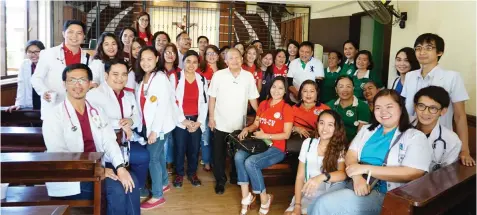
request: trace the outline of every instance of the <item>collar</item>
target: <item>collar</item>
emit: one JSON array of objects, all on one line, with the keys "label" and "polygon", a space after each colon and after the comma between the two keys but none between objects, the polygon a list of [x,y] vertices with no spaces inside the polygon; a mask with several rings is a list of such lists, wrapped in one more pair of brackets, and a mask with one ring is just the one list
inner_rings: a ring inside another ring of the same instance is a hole
[{"label": "collar", "polygon": [[[339,73],[341,69],[341,68],[339,65],[336,71],[336,73]],[[327,67],[326,72],[331,72],[329,67]]]},{"label": "collar", "polygon": [[[439,131],[440,121],[440,117],[437,121],[436,125],[435,125],[430,134],[428,138],[428,139],[432,137],[435,139],[437,139],[439,136]],[[417,125],[418,121],[417,115],[416,118],[412,121],[411,122],[413,126],[413,127],[417,129]],[[442,127],[441,129],[443,129]],[[442,137],[442,134],[441,135]]]},{"label": "collar", "polygon": [[[63,41],[62,45],[63,51],[66,53],[70,53],[71,55],[75,55],[72,51],[68,49],[66,45],[65,45]],[[81,48],[80,46],[79,51],[76,55],[79,54],[81,54]]]},{"label": "collar", "polygon": [[[440,70],[441,72],[441,67],[440,69],[439,65],[437,65],[427,74],[426,79],[427,77],[431,78],[435,77]],[[422,77],[422,69],[423,68],[419,69],[418,78],[424,79],[426,77]]]},{"label": "collar", "polygon": [[[369,80],[370,76],[370,70],[367,70],[365,76],[364,74],[363,78],[368,78]],[[354,74],[353,75],[353,76],[357,76],[358,70],[356,70]]]},{"label": "collar", "polygon": [[[359,103],[358,100],[358,98],[357,97],[353,95],[353,101],[352,105],[353,107],[357,107]],[[335,101],[334,105],[339,105],[340,101],[340,98],[339,98]]]},{"label": "collar", "polygon": [[347,59],[345,63],[346,64],[350,63],[350,64],[354,64],[354,60],[351,62],[351,60]]},{"label": "collar", "polygon": [[311,56],[309,60],[306,64],[305,62],[300,59],[302,58],[298,58],[301,64],[305,64],[305,65],[309,63],[313,60],[313,55],[312,58]]}]

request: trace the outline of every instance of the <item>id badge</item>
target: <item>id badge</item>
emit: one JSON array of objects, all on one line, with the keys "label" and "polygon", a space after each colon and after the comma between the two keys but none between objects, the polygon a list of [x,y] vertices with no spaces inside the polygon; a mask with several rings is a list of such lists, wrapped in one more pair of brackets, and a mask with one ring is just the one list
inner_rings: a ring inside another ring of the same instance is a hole
[{"label": "id badge", "polygon": [[165,135],[164,132],[160,132],[159,135],[160,140],[164,140],[165,139]]}]

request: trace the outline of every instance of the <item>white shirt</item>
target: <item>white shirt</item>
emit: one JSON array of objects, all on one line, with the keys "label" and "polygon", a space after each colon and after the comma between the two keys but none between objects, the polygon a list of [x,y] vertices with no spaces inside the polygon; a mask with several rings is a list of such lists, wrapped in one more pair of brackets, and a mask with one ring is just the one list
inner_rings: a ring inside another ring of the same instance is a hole
[{"label": "white shirt", "polygon": [[414,97],[418,90],[431,85],[443,87],[449,94],[451,99],[451,104],[449,105],[447,113],[443,116],[440,117],[440,124],[446,127],[451,130],[453,130],[452,124],[454,112],[453,107],[453,103],[469,100],[469,96],[466,91],[464,83],[461,77],[458,72],[447,70],[437,66],[428,73],[426,77],[422,77],[421,73],[421,69],[413,71],[406,74],[406,78],[401,95],[406,98],[406,108],[410,116],[415,115],[414,104]]},{"label": "white shirt", "polygon": [[[52,108],[50,115],[43,120],[42,131],[45,144],[47,148],[47,152],[84,152],[84,145],[81,127],[75,110],[70,101],[67,99]],[[101,107],[86,103],[85,115],[88,114],[91,130],[97,152],[105,152],[102,163],[109,162],[115,167],[124,162],[120,149],[116,141],[116,136],[114,130],[108,122],[108,118]],[[58,197],[75,195],[80,193],[80,182],[50,182],[46,184],[49,196],[53,196]],[[94,121],[95,112],[92,108],[96,109],[99,117],[99,121]],[[77,130],[73,131],[71,126],[76,126]]]},{"label": "white shirt", "polygon": [[[429,170],[432,171],[432,169],[436,164],[440,163],[441,167],[446,166],[453,163],[457,160],[462,147],[462,143],[456,133],[441,125],[438,122],[431,132],[427,139],[432,151],[432,161]],[[444,140],[446,144],[446,148],[444,151],[444,144]],[[438,140],[440,136],[443,141]],[[417,120],[414,123],[415,126],[417,124]],[[435,143],[435,149],[434,145]]]},{"label": "white shirt", "polygon": [[178,52],[178,62],[179,60],[178,68],[183,69],[184,65],[183,59],[184,55],[179,51]]},{"label": "white shirt", "polygon": [[[41,97],[41,119],[44,120],[53,108],[57,104],[61,103],[65,98],[66,94],[66,90],[62,78],[62,73],[66,66],[63,44],[47,49],[41,51],[39,59],[34,73],[31,78],[31,83],[33,87],[36,91]],[[56,93],[56,97],[55,101],[51,101],[49,102],[43,99],[43,94],[48,91],[52,91]],[[87,54],[80,49],[81,53],[81,63],[86,64],[87,62],[92,63],[86,58]]]},{"label": "white shirt", "polygon": [[19,69],[17,84],[17,92],[16,97],[15,106],[18,106],[22,108],[31,107],[33,107],[32,92],[32,87],[31,80],[32,72],[31,67],[32,63],[30,59],[25,59],[22,63]]},{"label": "white shirt", "polygon": [[[300,153],[298,158],[300,162],[305,163],[307,162],[307,167],[306,173],[307,171],[307,176],[305,176],[305,180],[307,178],[309,179],[319,175],[322,174],[321,168],[322,168],[324,156],[319,156],[318,153],[318,146],[320,142],[320,138],[313,138],[313,141],[311,141],[311,145],[310,147],[310,142],[311,138],[306,138],[303,142]],[[344,156],[340,156],[338,160],[338,164],[339,162],[343,162],[345,161],[343,157]],[[322,187],[321,185],[320,188]]]},{"label": "white shirt", "polygon": [[135,74],[133,70],[131,70],[128,74],[128,80],[126,84],[126,88],[129,88],[135,91],[137,86],[137,83],[135,79]]},{"label": "white shirt", "polygon": [[249,100],[258,98],[259,94],[256,87],[255,80],[251,73],[242,69],[236,79],[228,68],[215,72],[213,76],[210,84],[208,93],[210,97],[216,98],[214,114],[214,118],[216,122],[216,128],[221,131],[230,133],[235,130],[242,129],[246,121],[247,107]]},{"label": "white shirt", "polygon": [[[315,81],[316,78],[319,78],[324,77],[324,69],[323,65],[321,61],[313,57],[306,64],[305,68],[303,70],[301,60],[302,59],[298,58],[294,60],[290,63],[287,75],[288,78],[293,78],[293,86],[298,90],[303,82],[307,80],[310,80]],[[292,97],[292,100],[296,101],[297,103],[297,99]]]},{"label": "white shirt", "polygon": [[[428,143],[427,145],[427,139],[425,135],[418,130],[412,128],[405,131],[405,132],[401,137],[398,143],[390,149],[388,159],[386,160],[387,166],[404,166],[425,171],[428,172],[431,161],[431,157],[432,149]],[[357,153],[358,162],[361,156],[361,152],[365,144],[378,129],[380,125],[370,132],[368,129],[371,125],[364,125],[353,140],[348,150],[352,150]],[[389,191],[405,184],[406,183],[392,182],[387,181],[387,190]],[[391,141],[390,148],[395,140],[401,133],[398,128],[397,128]]]},{"label": "white shirt", "polygon": [[93,59],[89,65],[88,65],[91,70],[93,74],[93,78],[92,82],[98,84],[103,84],[105,81],[105,69],[104,64],[101,59]]}]

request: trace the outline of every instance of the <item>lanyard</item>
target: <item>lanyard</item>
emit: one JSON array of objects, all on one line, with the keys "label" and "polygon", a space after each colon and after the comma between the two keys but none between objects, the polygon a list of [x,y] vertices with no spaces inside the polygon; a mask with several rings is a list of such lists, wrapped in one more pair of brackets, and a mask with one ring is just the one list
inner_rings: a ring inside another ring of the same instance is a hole
[{"label": "lanyard", "polygon": [[307,182],[309,178],[308,171],[308,154],[310,150],[312,142],[314,138],[311,138],[309,142],[309,146],[308,147],[306,156],[305,161],[305,182]]},{"label": "lanyard", "polygon": [[144,94],[144,96],[147,97],[148,93],[148,91],[151,85],[150,84],[155,76],[156,74],[155,72],[152,76],[151,78],[150,76],[150,81],[149,79],[147,85],[148,85],[146,90],[144,90],[144,82],[142,87]]}]

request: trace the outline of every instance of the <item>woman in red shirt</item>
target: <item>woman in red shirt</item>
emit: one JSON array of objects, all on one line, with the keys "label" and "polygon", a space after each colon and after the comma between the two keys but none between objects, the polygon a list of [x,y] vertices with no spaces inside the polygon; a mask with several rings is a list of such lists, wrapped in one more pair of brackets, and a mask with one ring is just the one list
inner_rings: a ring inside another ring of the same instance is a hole
[{"label": "woman in red shirt", "polygon": [[241,187],[242,195],[242,207],[241,214],[247,214],[248,206],[256,199],[249,191],[249,183],[251,183],[254,194],[260,194],[261,205],[260,214],[267,214],[273,199],[272,195],[266,193],[263,175],[261,169],[271,166],[283,160],[285,156],[285,141],[289,138],[293,124],[293,114],[292,109],[285,100],[288,98],[288,89],[285,77],[277,77],[273,80],[270,92],[269,99],[261,102],[257,111],[257,116],[253,124],[243,129],[239,136],[242,139],[247,136],[249,132],[253,132],[253,136],[258,139],[268,140],[272,142],[271,146],[267,151],[257,154],[252,155],[245,151],[241,150],[237,151],[234,158],[238,176],[238,183]]},{"label": "woman in red shirt", "polygon": [[128,63],[129,63],[130,59],[131,45],[134,38],[137,37],[137,33],[135,29],[131,27],[124,27],[120,33],[119,38],[121,41],[123,48],[123,57],[125,62]]},{"label": "woman in red shirt", "polygon": [[278,49],[275,54],[274,59],[274,63],[272,66],[274,76],[280,76],[287,77],[287,73],[288,69],[287,65],[285,64],[286,60],[286,54],[285,50],[281,49]]},{"label": "woman in red shirt", "polygon": [[255,80],[256,80],[256,84],[258,92],[260,93],[261,89],[262,73],[260,67],[261,69],[261,60],[259,55],[258,50],[255,46],[251,45],[250,44],[245,51],[243,58],[243,63],[242,68],[247,71],[248,71],[253,75]]},{"label": "woman in red shirt", "polygon": [[200,66],[198,70],[207,80],[209,84],[211,80],[214,73],[225,68],[226,67],[224,62],[222,58],[220,58],[220,52],[217,46],[213,45],[208,45],[205,49],[205,61],[200,61]]},{"label": "woman in red shirt", "polygon": [[150,46],[152,45],[152,36],[150,26],[150,15],[146,12],[140,12],[137,19],[135,26],[136,29],[138,33],[139,38],[143,39],[149,47]]},{"label": "woman in red shirt", "polygon": [[317,125],[316,123],[319,115],[322,111],[330,109],[326,104],[320,103],[318,98],[319,92],[319,88],[315,81],[309,80],[305,80],[301,85],[298,93],[298,97],[301,98],[297,104],[293,106],[294,120],[294,125],[292,131],[296,133],[300,134],[300,136],[305,138],[314,137],[311,132],[316,130]]}]

